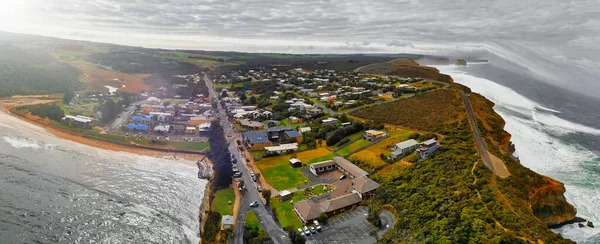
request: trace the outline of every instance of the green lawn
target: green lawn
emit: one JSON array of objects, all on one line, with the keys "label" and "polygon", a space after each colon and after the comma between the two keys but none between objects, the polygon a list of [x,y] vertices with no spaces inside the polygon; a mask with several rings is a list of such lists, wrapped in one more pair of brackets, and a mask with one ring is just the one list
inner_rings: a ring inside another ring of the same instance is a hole
[{"label": "green lawn", "polygon": [[327,155],[311,159],[307,162],[310,164],[324,161],[331,160],[335,155],[333,154],[329,154]]},{"label": "green lawn", "polygon": [[345,146],[337,151],[338,154],[343,156],[347,156],[348,155],[352,152],[362,147],[370,144],[371,142],[367,140],[363,139],[360,139],[356,141],[346,146]]},{"label": "green lawn", "polygon": [[300,228],[302,224],[300,220],[295,213],[293,209],[293,205],[290,201],[296,202],[304,200],[305,196],[301,192],[297,192],[291,199],[284,202],[279,202],[279,198],[275,197],[270,201],[270,206],[274,211],[282,227],[291,226],[295,229]]},{"label": "green lawn", "polygon": [[306,124],[305,122],[297,123],[291,123],[287,117],[286,119],[282,120],[281,119],[281,124],[282,122],[283,126],[290,126],[294,127],[307,125]]},{"label": "green lawn", "polygon": [[92,137],[107,140],[118,143],[129,144],[130,144],[130,141],[124,136],[119,135],[115,134],[104,134],[94,133],[89,135]]},{"label": "green lawn", "polygon": [[190,150],[201,151],[206,149],[210,146],[210,142],[195,142],[175,141],[170,141],[169,143],[173,148],[177,149],[186,150]]},{"label": "green lawn", "polygon": [[69,131],[75,132],[77,133],[96,132],[95,130],[91,129],[84,129],[67,125],[57,121],[51,121],[50,124],[55,127]]},{"label": "green lawn", "polygon": [[296,168],[292,168],[289,163],[289,158],[287,159],[283,159],[277,166],[265,167],[261,167],[266,160],[260,161],[257,165],[263,175],[271,186],[278,190],[283,190],[297,187],[306,184],[310,183],[310,181],[300,170]]},{"label": "green lawn", "polygon": [[[235,194],[233,190],[234,189],[228,188],[226,189],[222,189],[215,192],[215,197],[213,201],[213,207],[214,211],[218,212],[222,215],[233,215],[233,205],[235,201]],[[228,203],[231,201],[231,204]]]},{"label": "green lawn", "polygon": [[258,228],[259,232],[262,231],[262,227],[258,218],[254,212],[252,211],[251,211],[247,213],[246,217],[246,221],[245,225],[248,226],[253,226]]}]

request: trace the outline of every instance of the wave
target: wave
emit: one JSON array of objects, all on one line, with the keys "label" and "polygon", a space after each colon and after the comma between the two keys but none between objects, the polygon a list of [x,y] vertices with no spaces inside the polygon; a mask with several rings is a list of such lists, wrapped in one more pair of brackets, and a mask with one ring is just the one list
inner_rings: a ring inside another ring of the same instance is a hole
[{"label": "wave", "polygon": [[[511,89],[486,79],[469,75],[455,66],[436,66],[440,71],[453,77],[454,81],[467,86],[495,103],[494,109],[506,122],[505,130],[512,134],[512,140],[516,148],[515,156],[519,157],[522,164],[541,174],[547,175],[564,183],[567,190],[565,196],[578,210],[578,216],[597,222],[600,222],[600,215],[597,211],[600,207],[600,178],[599,171],[590,169],[590,167],[597,167],[599,156],[576,143],[560,140],[561,135],[576,133],[584,133],[594,135],[600,135],[600,130],[563,119],[554,115],[561,112],[545,107],[517,93]],[[592,238],[598,238],[600,230],[589,228],[573,228],[570,224],[555,231],[570,239],[580,242],[588,241]]]},{"label": "wave", "polygon": [[8,136],[4,136],[3,138],[5,142],[9,143],[12,146],[16,148],[29,148],[38,149],[42,146],[37,142],[35,141],[30,139],[13,137]]}]

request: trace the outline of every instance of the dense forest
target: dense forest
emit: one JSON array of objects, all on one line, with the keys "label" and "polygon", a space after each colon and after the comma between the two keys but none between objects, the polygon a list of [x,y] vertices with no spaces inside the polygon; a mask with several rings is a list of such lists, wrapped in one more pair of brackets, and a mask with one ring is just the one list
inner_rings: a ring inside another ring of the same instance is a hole
[{"label": "dense forest", "polygon": [[0,44],[0,87],[0,97],[16,95],[63,93],[70,91],[80,90],[85,88],[85,84],[81,83],[78,78],[80,71],[71,65],[57,61],[54,57],[39,49],[23,49],[16,46],[5,44]]},{"label": "dense forest", "polygon": [[65,115],[64,111],[58,106],[57,105],[49,104],[39,104],[35,105],[18,107],[17,109],[23,111],[27,111],[31,113],[33,115],[38,116],[42,118],[48,118],[55,121],[61,121],[61,120]]}]

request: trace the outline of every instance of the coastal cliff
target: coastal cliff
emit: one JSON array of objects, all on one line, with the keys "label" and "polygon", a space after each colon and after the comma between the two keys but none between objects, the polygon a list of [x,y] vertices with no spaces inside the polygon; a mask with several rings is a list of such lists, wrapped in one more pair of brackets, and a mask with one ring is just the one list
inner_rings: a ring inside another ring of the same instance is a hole
[{"label": "coastal cliff", "polygon": [[[394,168],[394,164],[377,169],[372,175],[383,187],[379,188],[377,204],[381,206],[392,206],[396,211],[397,225],[382,238],[382,243],[414,242],[441,242],[464,243],[475,240],[481,243],[503,242],[574,243],[549,230],[548,226],[571,221],[575,216],[576,210],[564,197],[565,188],[560,182],[541,175],[522,165],[512,156],[511,135],[504,130],[505,122],[493,109],[494,103],[473,92],[467,87],[452,82],[449,88],[420,94],[410,98],[369,107],[353,112],[351,116],[400,128],[408,128],[420,131],[428,131],[441,135],[441,149],[432,157],[415,163],[394,174],[385,173]],[[483,164],[474,144],[473,134],[466,117],[466,109],[459,94],[459,90],[468,93],[477,124],[489,153],[506,166],[510,174],[507,178],[498,177]]]},{"label": "coastal cliff", "polygon": [[566,190],[562,183],[548,177],[545,177],[549,184],[542,185],[537,187],[530,197],[532,209],[535,216],[542,220],[547,226],[552,226],[559,225],[572,220],[576,218],[576,209],[566,201],[564,194]]}]

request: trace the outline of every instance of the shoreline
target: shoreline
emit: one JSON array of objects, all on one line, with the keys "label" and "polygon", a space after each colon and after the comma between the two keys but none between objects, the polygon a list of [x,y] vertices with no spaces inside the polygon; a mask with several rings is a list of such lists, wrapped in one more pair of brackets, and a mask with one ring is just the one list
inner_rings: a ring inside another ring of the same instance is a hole
[{"label": "shoreline", "polygon": [[[21,106],[37,104],[54,102],[54,100],[38,100],[28,103],[22,103],[11,101],[1,104],[0,111],[6,114],[22,121],[39,127],[43,129],[47,132],[59,138],[85,145],[106,150],[130,153],[138,155],[166,159],[176,160],[181,163],[192,166],[197,167],[196,162],[205,157],[206,154],[194,154],[171,152],[167,152],[156,150],[126,146],[86,137],[81,134],[61,129],[48,124],[49,119],[35,118],[38,116],[24,116],[15,114],[11,109]],[[203,159],[210,162],[207,158]],[[186,159],[184,160],[179,160],[177,159]]]}]

